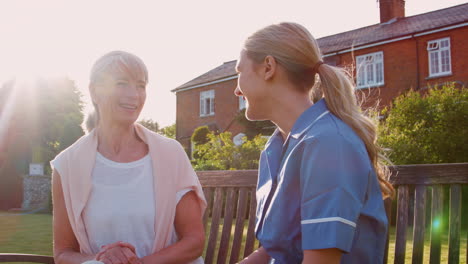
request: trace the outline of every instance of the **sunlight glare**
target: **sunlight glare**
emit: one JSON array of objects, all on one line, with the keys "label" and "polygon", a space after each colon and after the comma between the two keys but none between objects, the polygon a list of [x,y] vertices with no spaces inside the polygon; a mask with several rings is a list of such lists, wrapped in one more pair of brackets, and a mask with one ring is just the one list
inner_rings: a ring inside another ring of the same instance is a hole
[{"label": "sunlight glare", "polygon": [[[30,75],[22,75],[24,76],[19,76],[6,82],[2,82],[0,85],[0,92],[6,95],[6,98],[0,98],[3,104],[0,108],[0,150],[4,151],[7,143],[8,137],[11,132],[10,129],[14,129],[15,114],[18,109],[25,110],[34,109],[35,105],[36,92],[35,85],[38,79],[37,77]],[[28,111],[31,115],[35,115],[35,111]]]}]

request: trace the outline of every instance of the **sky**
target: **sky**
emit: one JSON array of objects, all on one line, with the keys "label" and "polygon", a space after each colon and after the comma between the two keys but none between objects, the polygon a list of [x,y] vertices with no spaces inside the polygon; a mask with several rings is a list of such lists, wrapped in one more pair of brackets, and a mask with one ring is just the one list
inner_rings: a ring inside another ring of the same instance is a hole
[{"label": "sky", "polygon": [[[85,104],[85,114],[91,111],[88,85],[90,68],[97,58],[111,50],[124,50],[139,56],[145,63],[149,72],[149,83],[147,87],[147,101],[139,118],[151,119],[164,126],[175,123],[176,97],[171,90],[224,63],[238,58],[241,46],[246,37],[264,26],[284,21],[300,22],[317,38],[379,23],[379,9],[377,0],[328,0],[324,1],[280,0],[238,0],[234,1],[212,0],[180,1],[176,0],[124,1],[82,0],[78,1],[40,0],[0,0],[0,84],[12,78],[19,80],[38,77],[44,78],[65,76],[73,80],[82,93]],[[406,17],[465,3],[463,0],[406,0]]]}]

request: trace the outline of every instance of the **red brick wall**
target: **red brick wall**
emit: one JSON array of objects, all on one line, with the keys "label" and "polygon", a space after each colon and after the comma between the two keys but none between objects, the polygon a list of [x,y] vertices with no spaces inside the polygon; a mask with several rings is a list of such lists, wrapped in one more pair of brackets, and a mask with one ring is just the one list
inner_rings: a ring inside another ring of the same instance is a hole
[{"label": "red brick wall", "polygon": [[[438,84],[450,81],[458,81],[465,84],[465,87],[468,83],[468,42],[466,38],[468,35],[468,27],[462,27],[464,28],[459,28],[418,37],[418,46],[420,57],[419,61],[421,66],[419,79],[421,85],[421,89],[425,89],[428,85],[432,86]],[[451,57],[452,75],[435,78],[430,78],[429,73],[427,49],[427,42],[429,41],[448,37],[450,38],[451,52]]]},{"label": "red brick wall", "polygon": [[405,4],[404,0],[381,0],[379,1],[380,13],[380,22],[383,23],[388,21],[392,19],[393,18],[397,18],[404,17],[405,15]]},{"label": "red brick wall", "polygon": [[[365,98],[364,107],[375,106],[380,101],[379,107],[389,105],[394,98],[410,89],[424,90],[429,85],[434,85],[449,81],[457,81],[462,84],[468,84],[468,42],[464,36],[468,36],[468,27],[454,29],[399,41],[365,49],[325,58],[325,62],[342,66],[353,65],[356,56],[374,52],[382,51],[384,55],[384,86],[356,90],[359,99]],[[237,84],[237,79],[177,93],[177,138],[184,146],[189,147],[189,139],[195,128],[199,126],[215,123],[220,131],[230,131],[235,135],[243,130],[242,126],[232,121],[238,111],[238,98],[232,94]],[[433,78],[429,78],[427,41],[450,37],[452,74],[448,76]],[[215,89],[215,116],[199,117],[199,101],[200,91]]]},{"label": "red brick wall", "polygon": [[[238,112],[239,107],[238,98],[233,94],[237,84],[237,79],[227,81],[185,91],[177,93],[176,132],[176,137],[186,148],[189,147],[190,138],[193,132],[197,127],[205,125],[216,124],[216,125],[220,132],[229,131],[234,135],[242,132],[243,128],[241,125],[234,121],[234,118]],[[215,116],[200,117],[200,92],[210,90],[215,89]]]},{"label": "red brick wall", "polygon": [[[341,54],[339,60],[342,66],[348,66],[354,62],[356,56],[382,51],[384,55],[384,85],[380,87],[376,87],[356,90],[359,99],[365,99],[364,107],[376,106],[378,101],[380,107],[391,104],[392,99],[410,89],[417,89],[424,90],[430,85],[439,84],[450,81],[455,81],[466,85],[468,81],[468,42],[463,37],[468,35],[468,28],[463,28],[450,30],[413,38],[356,51],[352,53]],[[450,37],[452,74],[448,76],[433,78],[429,77],[427,42],[446,37]]]},{"label": "red brick wall", "polygon": [[392,99],[403,91],[411,87],[415,87],[416,83],[415,77],[416,75],[416,66],[415,41],[410,39],[370,48],[342,54],[340,60],[342,66],[354,65],[355,57],[375,52],[383,51],[384,71],[384,85],[379,87],[374,87],[361,89],[357,89],[356,92],[359,100],[364,100],[364,107],[377,106],[378,101],[380,105],[388,105]]},{"label": "red brick wall", "polygon": [[0,176],[1,180],[0,187],[0,211],[4,211],[15,208],[21,208],[23,199],[23,178],[22,176],[11,163],[0,168]]}]

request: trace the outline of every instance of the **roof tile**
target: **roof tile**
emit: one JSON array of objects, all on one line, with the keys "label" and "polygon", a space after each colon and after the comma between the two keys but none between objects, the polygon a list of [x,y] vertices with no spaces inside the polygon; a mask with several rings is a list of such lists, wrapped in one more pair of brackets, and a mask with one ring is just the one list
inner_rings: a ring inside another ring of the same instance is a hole
[{"label": "roof tile", "polygon": [[[423,32],[461,23],[468,21],[468,3],[467,3],[418,15],[396,19],[395,21],[373,25],[341,33],[324,37],[317,40],[323,54],[328,54],[367,44],[373,43]],[[172,90],[173,92],[196,85],[214,81],[236,75],[235,69],[236,61],[234,60],[223,64],[192,80]]]}]

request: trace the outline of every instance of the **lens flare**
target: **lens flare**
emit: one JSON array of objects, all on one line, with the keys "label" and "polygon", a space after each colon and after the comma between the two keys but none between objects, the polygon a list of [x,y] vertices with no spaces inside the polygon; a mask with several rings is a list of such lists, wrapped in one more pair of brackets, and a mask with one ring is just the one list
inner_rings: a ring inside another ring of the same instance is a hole
[{"label": "lens flare", "polygon": [[[12,123],[15,119],[15,111],[19,108],[25,109],[26,108],[32,108],[34,103],[36,91],[34,83],[35,81],[33,77],[21,77],[5,83],[0,86],[2,97],[5,93],[6,98],[1,98],[2,105],[0,108],[0,149],[4,148]],[[30,114],[35,114],[33,110]]]}]

